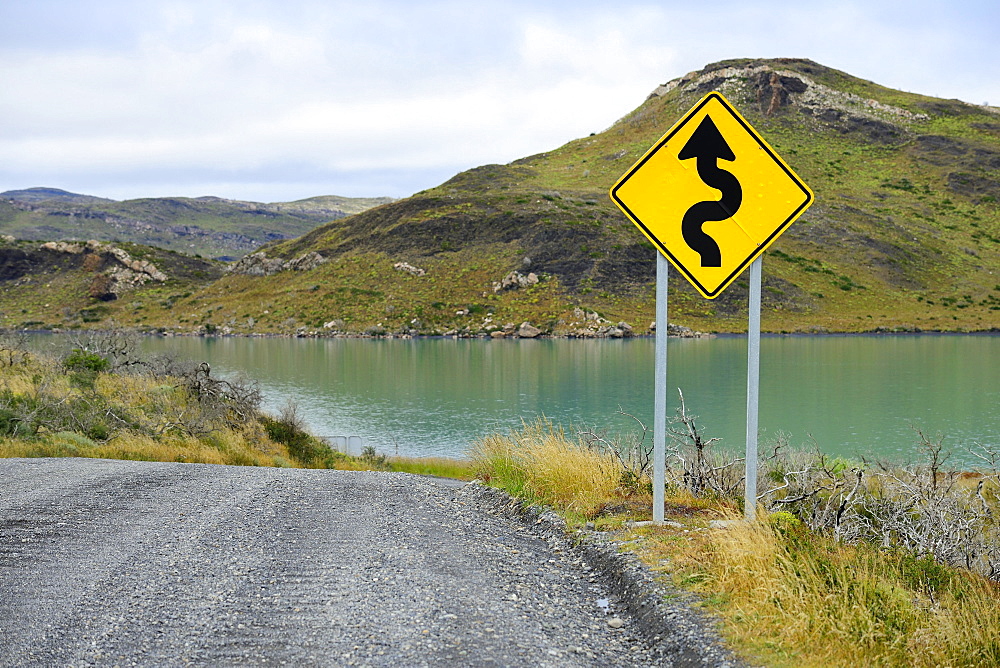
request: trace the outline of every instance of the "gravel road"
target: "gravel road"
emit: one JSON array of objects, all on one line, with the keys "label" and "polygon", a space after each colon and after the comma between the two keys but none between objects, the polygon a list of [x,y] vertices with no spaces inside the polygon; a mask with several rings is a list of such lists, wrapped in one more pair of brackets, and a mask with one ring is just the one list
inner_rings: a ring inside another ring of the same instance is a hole
[{"label": "gravel road", "polygon": [[[661,661],[602,583],[572,552],[554,547],[524,523],[484,511],[472,486],[404,474],[279,469],[78,459],[0,459],[0,666],[158,665],[643,666]],[[608,620],[621,617],[623,628],[610,628]]]}]

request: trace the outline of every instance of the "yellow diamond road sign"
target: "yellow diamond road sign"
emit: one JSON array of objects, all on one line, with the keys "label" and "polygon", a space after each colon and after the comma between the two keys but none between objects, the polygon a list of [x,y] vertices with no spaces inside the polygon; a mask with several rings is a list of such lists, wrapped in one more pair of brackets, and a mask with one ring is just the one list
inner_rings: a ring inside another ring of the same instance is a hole
[{"label": "yellow diamond road sign", "polygon": [[611,198],[705,298],[714,299],[812,203],[814,194],[720,93],[709,93],[679,121],[611,188]]}]

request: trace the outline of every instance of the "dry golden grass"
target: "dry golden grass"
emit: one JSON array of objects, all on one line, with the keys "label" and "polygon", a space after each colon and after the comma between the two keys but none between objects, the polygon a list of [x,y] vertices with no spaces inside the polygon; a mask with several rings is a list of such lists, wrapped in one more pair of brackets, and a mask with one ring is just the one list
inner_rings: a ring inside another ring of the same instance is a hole
[{"label": "dry golden grass", "polygon": [[484,480],[504,488],[511,493],[587,516],[592,516],[614,498],[622,478],[622,469],[613,455],[596,451],[577,441],[570,440],[563,430],[544,420],[537,420],[505,435],[496,434],[484,437],[475,442],[470,454],[475,472]]},{"label": "dry golden grass", "polygon": [[651,564],[667,562],[674,582],[702,594],[709,607],[723,616],[725,636],[753,662],[773,666],[1000,666],[1000,592],[997,585],[971,573],[948,568],[898,552],[886,552],[866,545],[846,546],[808,532],[787,517],[752,523],[737,521],[724,530],[688,531],[664,528],[648,531],[642,557]]},{"label": "dry golden grass", "polygon": [[144,434],[122,430],[106,442],[98,442],[76,433],[62,432],[41,435],[35,439],[0,438],[0,457],[78,457],[149,461],[286,467],[297,463],[282,445],[268,440],[259,441],[249,438],[247,433],[238,431],[220,432],[205,438],[175,435],[156,439]]}]

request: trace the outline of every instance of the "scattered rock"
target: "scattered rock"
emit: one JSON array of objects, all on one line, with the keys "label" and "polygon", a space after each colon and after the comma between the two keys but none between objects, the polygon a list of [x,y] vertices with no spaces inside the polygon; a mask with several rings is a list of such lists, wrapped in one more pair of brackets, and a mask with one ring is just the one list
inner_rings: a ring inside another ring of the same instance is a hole
[{"label": "scattered rock", "polygon": [[[693,330],[690,328],[672,323],[667,324],[667,332],[668,336],[683,338],[715,338],[714,334],[697,331]],[[656,329],[656,325],[655,321],[650,326],[650,330],[655,331]]]},{"label": "scattered rock", "polygon": [[614,617],[606,621],[609,628],[615,629],[619,629],[623,627],[624,623],[622,619],[618,617]]},{"label": "scattered rock", "polygon": [[424,276],[427,272],[422,268],[417,267],[405,262],[398,262],[393,265],[394,269],[408,273],[417,276]]},{"label": "scattered rock", "polygon": [[0,235],[0,241],[2,241],[6,243],[14,243],[16,239],[15,240],[15,236],[3,234],[5,235]]}]

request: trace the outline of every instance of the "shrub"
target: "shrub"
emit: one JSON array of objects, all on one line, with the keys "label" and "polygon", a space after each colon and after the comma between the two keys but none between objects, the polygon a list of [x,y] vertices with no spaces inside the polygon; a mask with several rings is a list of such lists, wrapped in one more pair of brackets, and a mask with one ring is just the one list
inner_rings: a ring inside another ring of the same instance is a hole
[{"label": "shrub", "polygon": [[14,411],[6,408],[0,408],[0,435],[6,436],[23,437],[30,435],[31,431]]},{"label": "shrub", "polygon": [[96,373],[107,371],[111,366],[111,362],[107,359],[95,353],[76,348],[63,360],[63,364],[66,369],[72,371],[90,371]]},{"label": "shrub", "polygon": [[388,470],[388,457],[383,454],[379,454],[373,445],[365,445],[362,450],[360,456],[361,461],[372,468]]},{"label": "shrub", "polygon": [[262,415],[261,420],[266,432],[271,439],[286,446],[290,455],[307,467],[332,468],[335,458],[334,454],[328,444],[314,437],[305,431],[302,419],[298,414],[296,406],[290,402],[281,410],[281,415],[277,418]]}]

